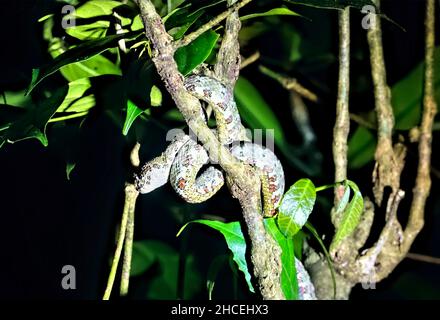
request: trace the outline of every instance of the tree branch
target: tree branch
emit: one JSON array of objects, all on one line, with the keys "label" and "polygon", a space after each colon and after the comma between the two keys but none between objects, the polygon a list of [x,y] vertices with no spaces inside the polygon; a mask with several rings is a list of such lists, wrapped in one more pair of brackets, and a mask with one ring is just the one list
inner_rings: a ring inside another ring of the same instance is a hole
[{"label": "tree branch", "polygon": [[[173,43],[153,5],[150,0],[135,0],[138,5],[147,35],[152,45],[152,59],[160,76],[177,107],[184,117],[189,127],[196,135],[212,159],[216,159],[226,173],[231,182],[231,192],[240,202],[251,242],[251,258],[254,268],[254,274],[257,280],[260,291],[264,299],[283,299],[284,297],[280,284],[281,264],[280,256],[281,252],[279,247],[269,234],[265,231],[261,209],[260,188],[259,178],[254,169],[234,158],[226,147],[222,145],[200,116],[200,110],[201,106],[199,100],[187,92],[184,86],[184,78],[178,71],[177,66],[173,58],[175,47]],[[215,23],[201,29],[200,33],[204,32],[236,10],[252,0],[245,0],[233,6],[220,18],[215,19]],[[194,36],[190,35],[178,45],[189,43]]]},{"label": "tree branch", "polygon": [[280,74],[262,65],[259,68],[262,73],[272,78],[280,83],[285,89],[290,90],[295,92],[301,96],[313,102],[317,102],[318,98],[316,94],[312,92],[299,83],[297,79],[288,77]]},{"label": "tree branch", "polygon": [[[396,179],[400,179],[394,173],[395,161],[393,151],[392,136],[394,125],[394,116],[391,101],[391,94],[387,83],[382,41],[381,19],[377,16],[373,16],[372,23],[368,32],[367,38],[369,43],[371,64],[375,98],[375,105],[378,122],[378,142],[375,154],[376,165],[373,174],[374,192],[376,203],[380,206],[383,196],[383,191],[386,186],[390,186],[393,190],[393,192],[397,192],[398,188]],[[376,7],[380,8],[380,0],[375,0]]]},{"label": "tree branch", "polygon": [[[134,214],[134,210],[137,197],[139,193],[138,192],[133,184],[127,184],[125,188],[125,203],[118,236],[117,245],[113,259],[110,274],[108,278],[107,286],[102,300],[108,300],[110,297],[116,275],[117,270],[125,239],[126,235],[128,221],[130,215]],[[128,281],[127,284],[128,287]]]},{"label": "tree branch", "polygon": [[424,88],[423,111],[422,119],[420,128],[419,147],[419,159],[416,182],[413,192],[413,199],[411,207],[409,220],[404,235],[404,244],[408,251],[414,239],[423,227],[424,219],[425,204],[430,191],[431,185],[430,169],[431,165],[431,155],[432,131],[434,119],[437,109],[434,92],[434,71],[435,65],[434,61],[435,39],[435,5],[434,0],[427,0],[425,25],[426,29],[425,48],[425,65]]},{"label": "tree branch", "polygon": [[[241,23],[239,18],[238,9],[236,9],[226,18],[225,30],[220,48],[217,57],[217,62],[214,68],[215,74],[218,79],[228,87],[233,95],[233,89],[238,78],[240,70],[240,63],[241,59],[238,38],[241,27]],[[228,0],[228,6],[233,7],[237,2],[237,0]]]},{"label": "tree branch", "polygon": [[[359,246],[353,247],[352,243],[362,227],[363,221],[359,225],[353,235],[346,239],[335,255],[335,266],[345,279],[351,283],[368,282],[378,282],[387,277],[406,256],[415,238],[422,228],[424,223],[424,213],[426,201],[430,191],[431,182],[430,175],[432,130],[434,118],[437,108],[434,98],[434,87],[433,83],[434,67],[434,22],[435,17],[434,8],[434,0],[428,0],[426,11],[426,43],[423,111],[419,141],[419,161],[416,180],[408,221],[404,232],[397,218],[397,212],[400,202],[405,194],[400,188],[400,177],[403,169],[406,152],[405,146],[399,142],[387,153],[392,156],[392,163],[388,163],[392,168],[391,186],[393,190],[388,200],[384,226],[378,239],[373,246],[359,254]],[[389,96],[378,96],[377,91],[385,93],[384,73],[383,62],[375,61],[382,55],[377,53],[382,50],[374,47],[382,43],[376,43],[377,39],[371,39],[379,34],[369,35],[373,58],[372,65],[377,64],[372,68],[379,71],[376,81],[380,78],[376,86],[376,103],[383,104],[378,107],[378,117],[380,118],[379,112],[386,112],[386,106],[389,102]],[[386,143],[391,143],[391,138],[384,135],[390,127],[382,128],[382,137]],[[377,158],[379,167],[384,158]],[[385,186],[382,181],[378,186]],[[379,121],[379,127],[384,124]],[[364,211],[363,216],[367,213]]]},{"label": "tree branch", "polygon": [[[202,34],[207,31],[221,22],[233,13],[238,11],[238,10],[252,1],[253,0],[242,0],[229,8],[207,23],[205,24],[195,31],[183,37],[183,38],[176,42],[174,46],[176,49],[187,45],[193,41],[197,38]],[[138,2],[138,0],[135,1]]]},{"label": "tree branch", "polygon": [[[349,107],[350,73],[350,10],[347,6],[343,11],[339,12],[339,70],[338,93],[336,108],[336,118],[333,133],[333,156],[335,167],[335,181],[342,181],[347,179],[347,154],[348,136],[350,128]],[[343,195],[345,190],[344,186],[339,186],[335,188],[335,206],[339,202]],[[334,216],[337,212],[333,209],[332,216],[333,223],[337,226],[338,217]]]}]

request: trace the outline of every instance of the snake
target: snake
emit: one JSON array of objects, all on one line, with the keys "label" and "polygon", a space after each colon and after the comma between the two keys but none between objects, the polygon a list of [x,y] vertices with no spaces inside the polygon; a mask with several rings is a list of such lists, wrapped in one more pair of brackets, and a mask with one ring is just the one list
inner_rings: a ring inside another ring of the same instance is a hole
[{"label": "snake", "polygon": [[[229,89],[222,83],[213,77],[204,75],[193,75],[185,78],[184,85],[189,93],[205,103],[212,108],[216,122],[216,129],[213,129],[221,143],[229,148],[232,155],[239,160],[255,168],[259,174],[262,188],[263,214],[266,218],[274,216],[283,195],[285,186],[284,172],[280,161],[270,149],[249,141],[243,132],[243,128],[237,106],[234,100],[233,91]],[[200,203],[206,201],[217,193],[224,184],[225,180],[222,171],[211,165],[200,173],[201,169],[210,161],[207,151],[190,136],[181,133],[176,135],[163,153],[159,156],[145,163],[134,177],[134,184],[139,193],[143,194],[151,192],[169,182],[177,194],[188,203]],[[307,272],[299,260],[295,259],[296,268],[298,272],[299,289],[300,299],[314,299],[314,289]],[[206,119],[202,108],[199,113]]]},{"label": "snake", "polygon": [[[263,211],[265,216],[273,216],[284,192],[284,174],[282,166],[279,160],[271,150],[260,145],[246,141],[243,132],[240,117],[237,106],[234,100],[233,92],[220,82],[212,77],[203,75],[194,75],[185,79],[184,85],[188,92],[211,107],[216,121],[216,133],[220,142],[227,146],[231,145],[229,150],[234,157],[243,162],[256,168],[259,172],[262,185],[263,203]],[[221,171],[213,166],[210,166],[199,175],[201,168],[208,163],[209,157],[205,149],[188,135],[178,134],[171,142],[164,152],[159,156],[148,162],[141,168],[140,173],[135,174],[135,187],[141,193],[148,193],[165,184],[169,181],[176,193],[188,203],[200,203],[206,201],[219,191],[224,184],[225,180]]]}]

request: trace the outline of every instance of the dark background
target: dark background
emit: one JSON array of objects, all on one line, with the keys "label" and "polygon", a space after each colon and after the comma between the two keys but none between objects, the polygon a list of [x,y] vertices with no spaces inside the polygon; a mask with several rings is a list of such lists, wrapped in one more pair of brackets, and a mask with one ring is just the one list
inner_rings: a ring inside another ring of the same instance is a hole
[{"label": "dark background", "polygon": [[[97,114],[87,121],[75,142],[64,140],[56,135],[56,128],[48,130],[49,145],[46,149],[35,139],[4,146],[0,151],[0,298],[99,299],[103,293],[109,269],[108,262],[113,250],[113,242],[116,225],[122,211],[124,181],[130,173],[127,159],[131,142],[122,136],[118,127],[104,114]],[[203,213],[215,214],[230,219],[237,217],[238,207],[224,189],[220,196],[203,205],[195,206],[183,204],[167,186],[139,200],[136,221],[136,239],[160,239],[180,250],[188,250],[198,257],[198,266],[204,280],[208,265],[215,255],[226,252],[226,248],[218,235],[201,228],[197,229],[183,240],[174,238],[183,221],[198,217]],[[30,82],[31,69],[49,60],[41,33],[41,25],[35,21],[54,5],[51,1],[0,1],[1,64],[0,91],[22,89]],[[423,59],[424,1],[411,0],[401,1],[384,1],[384,12],[405,28],[405,32],[390,23],[384,23],[384,46],[389,81],[391,85],[403,77]],[[390,277],[378,284],[376,290],[362,290],[359,285],[353,292],[352,299],[440,299],[440,266],[405,259],[396,269]],[[312,124],[318,138],[318,145],[323,155],[322,173],[316,180],[316,185],[330,183],[332,179],[331,135],[334,117],[334,102],[337,77],[337,60],[327,68],[308,73],[307,77],[325,85],[315,88],[322,99],[320,104],[310,106]],[[432,191],[426,207],[426,225],[410,251],[440,257],[440,201],[438,197],[440,186],[438,175],[433,177]],[[313,21],[298,21],[297,28],[336,55],[337,51],[336,11],[301,8],[301,12]],[[287,94],[273,82],[268,82],[252,67],[242,73],[255,84],[272,106],[286,104]],[[148,159],[160,153],[164,146],[163,130],[149,122],[143,142],[143,156]],[[66,179],[64,159],[60,150],[68,143],[77,143],[81,152],[70,181]],[[407,163],[407,171],[402,183],[408,195],[401,208],[408,208],[416,163],[417,149],[411,145]],[[61,267],[69,264],[76,267],[77,290],[66,290],[61,289]],[[373,104],[372,90],[362,93],[351,97],[351,108],[355,111],[369,110]],[[362,189],[370,189],[371,163],[363,168],[349,173]],[[368,55],[364,54],[352,60],[352,81],[356,81],[356,74],[368,74]],[[366,51],[365,35],[359,24],[354,24],[352,38],[355,49]],[[224,271],[216,292],[216,297],[231,298],[228,271]],[[290,118],[276,109],[292,143],[297,140],[297,131],[290,123]],[[276,57],[278,43],[268,35],[262,54]],[[433,143],[433,166],[438,166],[440,137],[436,131]],[[143,283],[147,278],[133,280],[133,297],[142,298]],[[292,168],[287,168],[288,184],[305,175]],[[317,214],[311,221],[322,228],[328,227]],[[246,297],[244,284],[240,283],[239,297]],[[353,21],[360,21],[360,14],[353,13]],[[197,297],[206,299],[206,293],[202,292]],[[252,48],[246,48],[245,52],[252,52]],[[328,218],[321,211],[321,217]]]}]

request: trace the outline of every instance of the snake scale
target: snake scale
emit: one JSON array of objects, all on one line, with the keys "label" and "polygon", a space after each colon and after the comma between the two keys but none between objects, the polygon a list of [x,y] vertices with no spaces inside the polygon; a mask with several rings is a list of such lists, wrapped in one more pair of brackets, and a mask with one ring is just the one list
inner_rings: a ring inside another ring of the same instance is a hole
[{"label": "snake scale", "polygon": [[[213,78],[206,76],[196,75],[188,77],[185,81],[185,87],[194,96],[211,106],[215,116],[217,128],[216,132],[220,141],[225,145],[232,145],[230,149],[233,156],[242,161],[257,168],[261,174],[264,212],[266,216],[273,216],[284,192],[284,172],[280,162],[271,150],[260,145],[251,143],[247,141],[236,143],[242,140],[242,127],[237,107],[233,97],[233,93],[220,82]],[[189,136],[184,134],[176,136],[165,151],[160,156],[145,164],[141,169],[140,174],[135,175],[135,185],[140,193],[148,193],[165,184],[169,180],[176,193],[186,201],[190,203],[201,203],[212,197],[224,184],[224,178],[222,172],[217,168],[210,166],[198,176],[199,171],[210,160],[206,150]]]},{"label": "snake scale", "polygon": [[[231,154],[238,159],[254,167],[260,174],[263,198],[263,210],[265,216],[273,216],[281,200],[285,186],[283,169],[281,163],[271,150],[260,145],[246,141],[242,132],[242,125],[232,90],[228,90],[221,82],[211,77],[202,75],[194,75],[185,79],[185,86],[189,93],[208,104],[213,110],[216,122],[216,133],[220,142],[224,145],[229,147]],[[209,167],[199,175],[201,168],[208,163],[209,157],[206,150],[188,135],[180,134],[174,138],[166,149],[161,155],[146,163],[134,177],[135,187],[141,193],[148,193],[165,184],[169,181],[176,193],[188,203],[201,203],[212,197],[224,184],[225,180],[221,171],[213,166]],[[310,283],[310,278],[299,260],[296,260],[298,279],[309,279],[303,282]],[[307,298],[314,297],[314,290],[310,290],[310,285],[300,283],[300,295]],[[199,111],[204,115],[203,110]]]}]

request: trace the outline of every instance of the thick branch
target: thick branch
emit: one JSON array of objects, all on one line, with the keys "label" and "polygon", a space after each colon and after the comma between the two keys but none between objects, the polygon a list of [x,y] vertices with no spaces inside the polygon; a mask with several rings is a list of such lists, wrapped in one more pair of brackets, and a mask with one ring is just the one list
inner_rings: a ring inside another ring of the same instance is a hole
[{"label": "thick branch", "polygon": [[[339,12],[339,71],[338,94],[336,108],[336,118],[333,133],[333,156],[335,167],[335,181],[342,181],[347,179],[347,143],[350,126],[349,111],[350,68],[350,12],[348,6],[343,11]],[[335,188],[335,204],[338,203],[344,193],[344,186],[340,186]],[[337,217],[331,217],[336,226]]]},{"label": "thick branch", "polygon": [[405,239],[404,243],[408,250],[414,239],[423,227],[424,219],[425,203],[430,191],[431,183],[430,175],[432,131],[434,118],[437,111],[437,106],[434,93],[434,68],[435,32],[435,5],[434,0],[427,0],[426,17],[425,23],[426,29],[425,60],[424,93],[422,122],[420,127],[419,150],[419,159],[416,182],[413,192],[413,199],[411,207],[409,220],[405,232]]},{"label": "thick branch", "polygon": [[[393,192],[397,192],[396,181],[396,175],[393,174],[394,160],[392,140],[392,136],[394,124],[394,116],[391,101],[390,90],[387,84],[386,75],[386,71],[383,52],[381,22],[379,16],[373,16],[372,23],[368,32],[368,40],[370,51],[370,56],[375,97],[375,104],[378,122],[378,142],[375,155],[376,165],[373,175],[373,181],[375,185],[373,189],[375,196],[376,203],[381,204],[383,196],[383,191],[386,186],[392,187]],[[380,0],[375,0],[376,6],[380,8]]]},{"label": "thick branch", "polygon": [[416,180],[410,214],[407,225],[403,232],[397,217],[397,210],[400,202],[404,195],[403,191],[399,189],[399,179],[402,172],[406,149],[402,143],[397,143],[392,151],[393,159],[393,174],[396,180],[392,182],[393,191],[388,200],[385,225],[376,243],[370,248],[360,254],[355,250],[347,249],[350,240],[346,241],[345,247],[339,248],[338,255],[339,260],[336,264],[337,269],[344,274],[345,278],[354,283],[367,281],[372,282],[377,282],[387,277],[406,256],[415,238],[422,228],[424,223],[424,213],[426,201],[430,191],[431,182],[430,175],[432,128],[437,108],[434,98],[433,80],[434,70],[434,21],[435,17],[434,10],[434,0],[428,0],[426,12],[426,45],[423,113],[420,129],[419,148],[419,161]]},{"label": "thick branch", "polygon": [[[234,158],[226,147],[222,145],[200,116],[200,101],[187,92],[184,86],[184,78],[178,71],[177,66],[173,58],[174,48],[171,38],[167,33],[159,15],[157,14],[153,5],[150,0],[136,0],[140,10],[147,36],[150,40],[153,48],[153,61],[167,89],[186,121],[190,129],[194,132],[209,154],[211,158],[217,160],[233,183],[231,189],[234,196],[238,198],[243,209],[243,213],[251,242],[251,256],[254,267],[254,273],[258,282],[261,294],[266,299],[284,299],[280,284],[281,263],[280,256],[280,250],[276,243],[265,231],[261,211],[261,202],[259,188],[259,178],[253,169]],[[229,9],[223,19],[242,5],[251,2],[247,0],[241,2]]]},{"label": "thick branch", "polygon": [[[226,19],[225,30],[220,48],[217,57],[217,62],[214,69],[217,78],[223,83],[232,91],[238,78],[240,69],[240,63],[241,59],[240,54],[240,49],[238,39],[241,23],[239,18],[238,9],[230,14]],[[238,0],[228,0],[228,6],[233,6]]]}]

